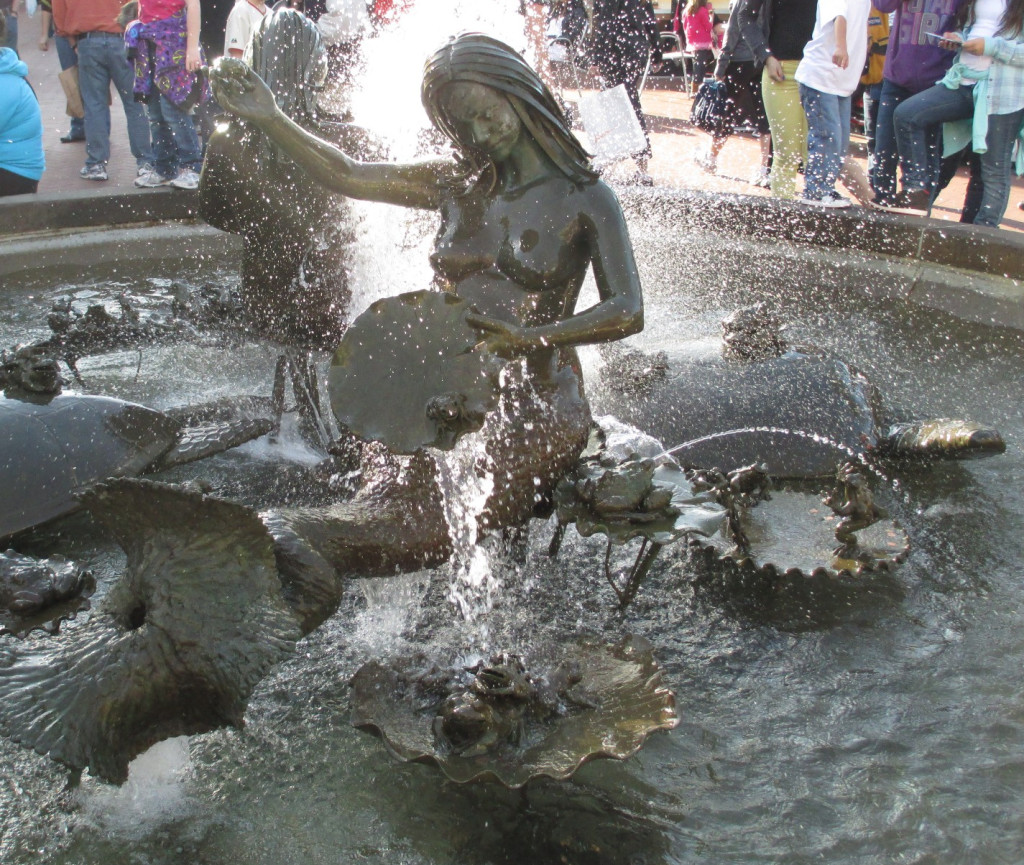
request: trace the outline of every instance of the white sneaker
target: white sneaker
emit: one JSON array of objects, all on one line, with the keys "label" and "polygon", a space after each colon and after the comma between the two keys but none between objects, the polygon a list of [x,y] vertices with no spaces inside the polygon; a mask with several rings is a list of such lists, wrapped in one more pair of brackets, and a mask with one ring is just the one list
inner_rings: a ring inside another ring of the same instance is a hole
[{"label": "white sneaker", "polygon": [[135,186],[141,188],[154,188],[164,186],[170,184],[171,178],[165,177],[150,166],[142,166],[149,169],[145,172],[140,169],[139,174],[134,181]]},{"label": "white sneaker", "polygon": [[768,170],[760,166],[751,177],[749,183],[755,187],[764,188],[770,188],[770,178]]},{"label": "white sneaker", "polygon": [[827,193],[819,199],[815,198],[800,198],[799,202],[805,205],[822,208],[835,209],[847,208],[851,206],[850,200],[833,193]]},{"label": "white sneaker", "polygon": [[190,190],[194,190],[198,188],[200,177],[198,173],[191,169],[185,168],[181,168],[177,176],[169,181],[170,185],[180,189]]},{"label": "white sneaker", "polygon": [[711,174],[715,174],[717,170],[717,162],[715,158],[710,155],[710,153],[703,153],[695,156],[694,160],[697,165],[705,171]]}]

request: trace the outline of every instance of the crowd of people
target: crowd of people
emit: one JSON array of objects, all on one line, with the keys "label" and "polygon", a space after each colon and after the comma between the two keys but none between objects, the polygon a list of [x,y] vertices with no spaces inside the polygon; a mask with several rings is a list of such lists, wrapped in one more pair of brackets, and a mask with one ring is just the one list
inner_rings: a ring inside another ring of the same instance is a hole
[{"label": "crowd of people", "polygon": [[[851,201],[836,190],[839,181],[862,203],[882,210],[927,215],[937,195],[965,160],[971,164],[971,177],[961,216],[963,222],[996,227],[1003,218],[1009,198],[1015,143],[1024,141],[1024,8],[1023,0],[873,0],[788,0],[735,0],[725,42],[714,76],[727,84],[736,114],[750,117],[749,100],[755,99],[754,126],[771,157],[770,188],[775,196],[827,208],[850,207]],[[870,175],[866,184],[848,153],[853,96],[863,92]],[[737,56],[762,69],[758,89],[743,69],[739,80],[728,80]],[[697,163],[711,172],[723,140],[719,137]],[[770,146],[756,112],[764,110]]]},{"label": "crowd of people", "polygon": [[[670,20],[691,65],[692,96],[706,79],[719,82],[727,94],[725,119],[694,158],[704,171],[717,173],[719,153],[734,130],[749,129],[759,140],[761,158],[749,182],[770,188],[771,195],[822,208],[849,207],[852,201],[836,189],[841,183],[861,204],[895,212],[927,214],[938,193],[964,163],[971,169],[961,220],[996,227],[1007,208],[1015,157],[1024,166],[1024,96],[1024,0],[783,0],[733,0],[726,23],[708,0],[677,0]],[[55,43],[66,89],[76,81],[82,107],[60,142],[86,144],[81,177],[99,182],[108,179],[111,83],[120,98],[139,187],[197,188],[205,141],[212,130],[209,87],[198,70],[220,53],[241,58],[252,33],[269,10],[264,0],[184,0],[139,0],[121,7],[120,0],[39,0],[40,51]],[[648,142],[634,157],[645,181],[651,148],[639,91],[652,59],[658,59],[660,35],[651,0],[522,0],[520,7],[533,60],[543,78],[551,79],[545,44],[550,16],[564,17],[566,34],[603,88],[623,84]],[[366,20],[384,21],[404,4],[390,0],[305,0],[309,17],[323,19],[322,34],[338,34],[331,57],[348,57]],[[17,24],[26,0],[0,0],[8,57],[1,74],[17,76]],[[867,178],[849,154],[852,109],[862,93],[869,153]],[[42,153],[31,168],[0,162],[0,169],[38,184]]]}]

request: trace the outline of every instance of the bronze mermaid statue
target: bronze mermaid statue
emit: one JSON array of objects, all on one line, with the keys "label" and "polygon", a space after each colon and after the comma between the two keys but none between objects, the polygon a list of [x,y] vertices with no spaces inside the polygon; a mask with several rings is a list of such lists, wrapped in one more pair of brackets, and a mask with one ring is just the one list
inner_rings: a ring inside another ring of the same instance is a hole
[{"label": "bronze mermaid statue", "polygon": [[[487,417],[475,472],[491,478],[491,492],[477,522],[484,531],[522,525],[543,505],[585,446],[591,419],[575,347],[625,338],[644,327],[640,281],[622,210],[612,190],[597,176],[553,95],[519,54],[494,38],[469,32],[456,37],[427,59],[421,93],[430,120],[453,144],[456,157],[408,164],[358,161],[297,123],[278,107],[267,84],[244,63],[225,57],[209,74],[220,105],[255,128],[321,188],[344,196],[439,211],[441,221],[431,259],[437,286],[475,306],[468,319],[488,351],[506,360],[498,408]],[[162,738],[240,723],[248,695],[268,668],[335,610],[348,576],[383,576],[440,563],[452,553],[433,458],[421,450],[396,471],[394,458],[364,465],[364,486],[353,499],[327,508],[286,509],[262,514],[191,491],[127,479],[98,487],[85,503],[128,552],[128,566],[90,622],[62,645],[0,654],[0,724],[9,736],[80,771],[86,767],[106,780],[123,781],[129,759]],[[584,279],[592,269],[599,300],[586,310],[575,310]],[[218,608],[202,587],[216,570]],[[189,651],[170,652],[176,632]],[[395,370],[410,377],[410,393],[416,391],[415,371]],[[236,596],[226,588],[235,580],[242,586]]]}]

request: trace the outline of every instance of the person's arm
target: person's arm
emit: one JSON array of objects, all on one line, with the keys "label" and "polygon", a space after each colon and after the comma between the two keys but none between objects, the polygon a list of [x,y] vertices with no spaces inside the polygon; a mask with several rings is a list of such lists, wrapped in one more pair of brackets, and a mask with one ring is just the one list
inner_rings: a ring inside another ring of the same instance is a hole
[{"label": "person's arm", "polygon": [[583,216],[586,240],[591,250],[591,261],[600,301],[588,309],[552,323],[534,326],[519,326],[487,316],[469,314],[466,321],[486,332],[485,341],[489,350],[502,357],[512,358],[550,347],[565,347],[613,341],[638,333],[644,326],[643,302],[639,276],[624,217],[617,199],[605,184],[599,183],[591,187],[590,208]]},{"label": "person's arm", "polygon": [[970,39],[963,43],[961,50],[968,53],[979,55],[984,54],[992,57],[995,62],[1001,63],[1013,66],[1024,66],[1024,41],[1017,41],[997,36],[984,38]]},{"label": "person's arm", "polygon": [[186,18],[186,49],[185,64],[187,71],[196,72],[202,65],[199,48],[200,19],[201,15],[200,0],[185,0]]},{"label": "person's arm", "polygon": [[272,94],[260,77],[240,60],[222,57],[210,70],[210,80],[217,101],[224,109],[254,123],[312,177],[328,189],[349,197],[422,208],[435,208],[440,205],[442,180],[451,163],[429,162],[411,164],[363,163],[352,159],[338,149],[305,131],[278,109]]},{"label": "person's arm", "polygon": [[839,14],[834,20],[835,49],[832,58],[833,65],[846,70],[849,64],[849,57],[847,43],[847,22],[845,16]]},{"label": "person's arm", "polygon": [[760,15],[769,0],[749,0],[749,2],[738,4],[733,13],[737,18],[737,22],[743,39],[750,48],[755,58],[759,63],[765,64],[770,55],[770,49],[760,21]]}]

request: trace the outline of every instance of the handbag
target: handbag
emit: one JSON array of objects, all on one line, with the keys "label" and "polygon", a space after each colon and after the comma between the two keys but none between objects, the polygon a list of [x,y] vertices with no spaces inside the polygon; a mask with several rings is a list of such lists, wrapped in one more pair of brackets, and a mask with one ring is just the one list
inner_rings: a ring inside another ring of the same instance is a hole
[{"label": "handbag", "polygon": [[728,91],[725,83],[709,79],[701,84],[694,98],[691,110],[691,124],[704,131],[717,137],[729,135],[733,130],[733,122],[729,104]]},{"label": "handbag", "polygon": [[59,80],[64,91],[66,99],[66,112],[68,116],[81,119],[85,114],[79,86],[78,69],[77,65],[61,71],[58,75]]},{"label": "handbag", "polygon": [[623,83],[606,90],[588,94],[582,97],[579,103],[579,112],[595,162],[609,164],[644,151],[647,146],[647,141]]}]

